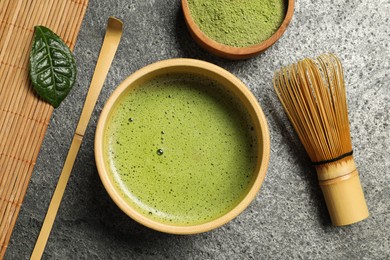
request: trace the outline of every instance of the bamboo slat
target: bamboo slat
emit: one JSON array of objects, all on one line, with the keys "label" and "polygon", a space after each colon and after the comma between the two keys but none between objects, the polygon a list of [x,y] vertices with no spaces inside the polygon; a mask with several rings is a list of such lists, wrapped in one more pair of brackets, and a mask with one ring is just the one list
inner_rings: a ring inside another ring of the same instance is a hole
[{"label": "bamboo slat", "polygon": [[45,25],[60,36],[69,47],[73,49],[89,0],[1,0],[0,5],[0,259],[3,258],[30,180],[31,176],[53,109],[51,105],[39,99],[32,89],[28,73],[28,61],[35,25]]}]

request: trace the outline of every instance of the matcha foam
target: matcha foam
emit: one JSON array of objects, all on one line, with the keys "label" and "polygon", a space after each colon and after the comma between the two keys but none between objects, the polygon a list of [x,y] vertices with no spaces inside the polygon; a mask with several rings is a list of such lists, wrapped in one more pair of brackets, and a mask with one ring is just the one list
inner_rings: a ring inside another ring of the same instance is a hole
[{"label": "matcha foam", "polygon": [[252,183],[257,160],[256,151],[257,141],[248,116],[229,94],[212,81],[188,74],[180,75],[175,74],[162,76],[145,83],[124,95],[114,108],[104,133],[104,141],[105,159],[108,163],[116,187],[125,199],[142,214],[159,222],[178,225],[192,225],[204,223],[222,216],[235,207],[246,194]]}]

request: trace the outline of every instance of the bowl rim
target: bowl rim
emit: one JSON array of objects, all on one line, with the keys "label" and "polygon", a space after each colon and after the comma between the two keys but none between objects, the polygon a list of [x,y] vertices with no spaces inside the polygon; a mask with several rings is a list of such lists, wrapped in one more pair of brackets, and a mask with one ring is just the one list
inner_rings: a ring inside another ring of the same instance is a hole
[{"label": "bowl rim", "polygon": [[202,31],[192,18],[188,4],[188,0],[182,0],[182,8],[184,16],[185,21],[191,35],[198,44],[209,52],[221,57],[234,60],[241,59],[246,59],[257,55],[263,52],[275,43],[283,35],[290,23],[292,19],[294,12],[294,0],[284,0],[287,4],[287,8],[284,20],[277,30],[275,31],[273,35],[266,40],[260,43],[254,45],[243,47],[239,47],[229,46],[218,42],[210,38],[205,34]]},{"label": "bowl rim", "polygon": [[[270,140],[268,127],[265,116],[255,97],[244,84],[244,83],[232,74],[219,66],[203,61],[193,59],[179,58],[155,62],[142,68],[129,76],[116,88],[107,101],[99,117],[95,133],[94,148],[95,159],[98,172],[103,185],[111,198],[121,210],[134,220],[143,225],[152,229],[162,232],[174,234],[194,234],[209,231],[223,225],[233,219],[243,211],[251,202],[256,196],[264,180],[268,168],[270,153]],[[117,191],[110,179],[104,163],[103,152],[103,133],[109,114],[115,103],[127,89],[133,83],[149,74],[162,69],[163,71],[172,67],[185,68],[189,69],[194,68],[199,69],[205,72],[210,72],[215,75],[217,74],[232,83],[244,96],[250,104],[259,122],[260,129],[255,129],[261,133],[261,143],[259,149],[262,149],[261,158],[258,158],[256,177],[248,192],[242,200],[231,210],[224,215],[207,223],[187,226],[173,225],[166,224],[149,219],[131,207]]]}]

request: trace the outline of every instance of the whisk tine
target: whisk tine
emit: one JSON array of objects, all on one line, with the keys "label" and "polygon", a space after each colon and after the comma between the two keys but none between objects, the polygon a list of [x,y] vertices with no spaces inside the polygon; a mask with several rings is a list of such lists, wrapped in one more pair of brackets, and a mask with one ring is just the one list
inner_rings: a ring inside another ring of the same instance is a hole
[{"label": "whisk tine", "polygon": [[275,73],[274,81],[274,85],[276,92],[284,107],[298,135],[309,154],[313,162],[328,160],[339,156],[352,150],[350,139],[348,118],[346,112],[346,100],[342,69],[341,65],[338,59],[335,55],[330,54],[320,56],[315,60],[309,59],[305,59],[288,67],[282,68]]},{"label": "whisk tine", "polygon": [[294,64],[280,69],[275,72],[273,80],[274,88],[279,99],[298,136],[316,169],[332,220],[335,225],[346,225],[362,220],[368,216],[368,212],[356,167],[352,155],[352,149],[344,80],[344,73],[339,58],[333,54],[324,54],[314,59],[306,58]]}]

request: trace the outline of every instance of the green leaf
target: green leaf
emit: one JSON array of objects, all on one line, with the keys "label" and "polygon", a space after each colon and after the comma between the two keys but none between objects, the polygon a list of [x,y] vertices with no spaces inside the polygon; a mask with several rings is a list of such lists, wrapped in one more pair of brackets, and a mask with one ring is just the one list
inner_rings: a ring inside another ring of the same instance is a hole
[{"label": "green leaf", "polygon": [[49,29],[43,26],[35,26],[35,31],[30,56],[30,76],[34,88],[40,97],[52,105],[57,108],[65,97],[66,97],[73,86],[76,78],[76,65],[71,51],[61,38]]}]

